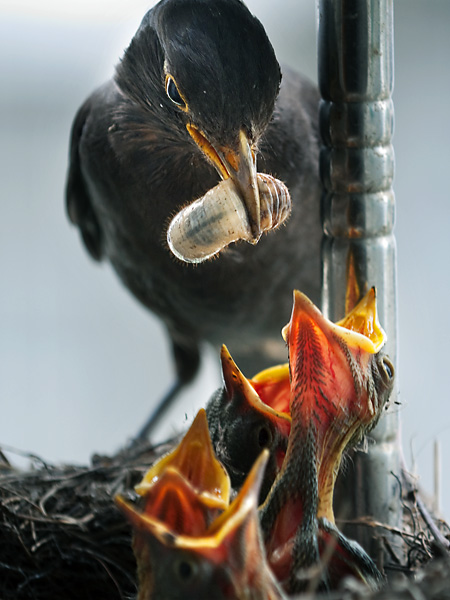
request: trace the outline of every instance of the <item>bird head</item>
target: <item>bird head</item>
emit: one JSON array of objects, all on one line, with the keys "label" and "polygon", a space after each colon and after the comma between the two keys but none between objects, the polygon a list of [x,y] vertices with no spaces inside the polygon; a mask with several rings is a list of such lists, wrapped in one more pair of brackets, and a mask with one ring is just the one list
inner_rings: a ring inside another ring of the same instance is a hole
[{"label": "bird head", "polygon": [[119,506],[133,526],[135,538],[138,542],[140,551],[136,554],[136,542],[134,547],[138,564],[139,582],[138,600],[174,598],[180,600],[195,598],[206,598],[247,600],[265,598],[269,600],[281,599],[282,595],[266,563],[260,533],[257,506],[260,485],[269,453],[265,450],[258,459],[239,493],[230,506],[212,524],[203,535],[191,535],[175,534],[163,524],[149,518],[124,501],[119,499]]},{"label": "bird head", "polygon": [[[214,454],[209,436],[205,410],[201,408],[187,433],[175,449],[152,466],[146,473],[142,481],[134,488],[141,497],[137,509],[120,496],[115,497],[116,504],[134,525],[133,548],[138,566],[139,592],[138,598],[147,599],[154,580],[159,572],[159,565],[164,563],[164,557],[167,550],[164,540],[197,538],[205,535],[209,527],[219,514],[229,506],[230,484],[228,475]],[[171,566],[174,581],[179,578],[179,589],[183,589],[183,567],[180,572]],[[187,557],[185,569],[189,567],[191,558]],[[180,554],[179,560],[183,562]]]},{"label": "bird head", "polygon": [[291,421],[288,413],[290,390],[288,365],[281,365],[260,373],[252,379],[247,379],[237,366],[224,344],[221,351],[222,374],[225,385],[211,399],[207,408],[211,436],[217,455],[227,468],[233,487],[239,488],[262,450],[266,447],[271,453],[261,490],[261,501],[265,497],[281,465],[285,454]]},{"label": "bird head", "polygon": [[283,336],[288,344],[291,380],[290,415],[292,420],[286,455],[280,472],[261,510],[268,560],[279,580],[283,581],[290,591],[297,591],[298,574],[304,571],[308,579],[308,568],[317,563],[320,554],[324,558],[328,552],[333,585],[339,581],[339,568],[344,565],[348,573],[357,574],[361,580],[377,572],[369,558],[358,548],[349,545],[343,536],[335,537],[334,516],[332,502],[335,482],[344,450],[362,437],[377,421],[393,387],[394,368],[391,362],[381,351],[386,337],[377,320],[375,290],[371,290],[367,295],[339,324],[333,323],[301,292],[295,291],[291,320],[283,330]]},{"label": "bird head", "polygon": [[256,177],[256,155],[259,140],[271,119],[281,80],[281,72],[272,47],[262,25],[248,10],[240,0],[163,0],[148,12],[118,67],[116,78],[119,87],[134,101],[159,119],[161,132],[180,145],[188,140],[214,167],[222,179],[232,179],[243,201],[255,242],[261,234],[259,192]]}]

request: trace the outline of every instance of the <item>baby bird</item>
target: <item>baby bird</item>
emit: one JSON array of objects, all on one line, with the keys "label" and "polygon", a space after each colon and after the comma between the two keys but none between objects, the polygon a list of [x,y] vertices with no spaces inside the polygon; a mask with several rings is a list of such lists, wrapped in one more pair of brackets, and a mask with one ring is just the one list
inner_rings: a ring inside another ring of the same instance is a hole
[{"label": "baby bird", "polygon": [[235,600],[284,600],[284,595],[267,565],[260,529],[257,509],[259,490],[268,456],[266,449],[258,459],[237,496],[228,508],[202,533],[190,535],[176,533],[164,523],[147,516],[148,505],[143,513],[119,497],[116,502],[134,528],[134,549],[138,565],[139,583],[138,600]]},{"label": "baby bird", "polygon": [[[384,335],[375,318],[376,333],[373,339],[327,320],[307,297],[295,290],[292,316],[283,333],[288,344],[291,379],[290,413],[292,421],[286,454],[282,467],[260,511],[269,563],[290,594],[304,589],[319,564],[329,540],[333,539],[337,549],[329,559],[331,568],[325,568],[318,578],[323,588],[336,584],[336,561],[344,561],[364,580],[380,579],[380,575],[371,560],[357,544],[348,542],[335,528],[332,502],[335,481],[344,450],[361,439],[377,422],[393,387],[394,368],[391,362],[380,350],[384,340]],[[364,320],[357,327],[365,327]]]},{"label": "baby bird", "polygon": [[207,412],[211,439],[217,455],[228,471],[233,488],[239,489],[253,464],[263,449],[268,447],[270,456],[261,488],[261,502],[265,498],[282,464],[285,455],[291,424],[289,410],[290,388],[289,369],[288,364],[280,365],[261,372],[252,379],[247,379],[236,365],[226,346],[222,346],[221,359],[224,387],[218,390],[208,403]]}]

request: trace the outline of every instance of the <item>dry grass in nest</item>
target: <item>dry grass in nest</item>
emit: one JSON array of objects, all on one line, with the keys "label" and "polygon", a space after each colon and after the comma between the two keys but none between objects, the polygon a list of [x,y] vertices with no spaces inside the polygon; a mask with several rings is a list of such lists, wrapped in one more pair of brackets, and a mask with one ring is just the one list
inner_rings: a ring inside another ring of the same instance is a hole
[{"label": "dry grass in nest", "polygon": [[113,457],[94,457],[91,467],[49,465],[36,457],[31,457],[34,467],[25,472],[13,469],[4,460],[0,474],[0,599],[5,600],[13,599],[56,600],[107,598],[111,600],[131,597],[135,592],[135,562],[131,547],[131,529],[112,501],[116,493],[126,493],[140,480],[148,466],[167,450],[167,444],[155,448],[145,447],[120,453]]}]

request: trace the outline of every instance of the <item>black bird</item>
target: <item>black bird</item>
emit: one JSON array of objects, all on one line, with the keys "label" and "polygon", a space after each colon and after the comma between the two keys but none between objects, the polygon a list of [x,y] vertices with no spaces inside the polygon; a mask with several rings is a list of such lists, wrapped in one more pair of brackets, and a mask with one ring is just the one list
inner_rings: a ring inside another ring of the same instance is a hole
[{"label": "black bird", "polygon": [[[281,70],[263,27],[240,0],[163,0],[147,13],[117,68],[114,77],[92,94],[78,111],[73,125],[66,196],[69,219],[78,227],[87,250],[95,260],[108,259],[126,287],[163,321],[170,337],[176,366],[177,380],[164,403],[197,374],[201,345],[204,340],[218,348],[225,342],[245,372],[252,373],[284,359],[279,331],[290,315],[291,289],[298,286],[314,301],[319,302],[320,280],[320,188],[318,174],[318,92],[316,87],[288,68]],[[271,174],[289,186],[293,207],[287,226],[262,237],[257,245],[239,242],[224,250],[217,258],[197,265],[185,264],[173,256],[165,238],[171,216],[228,177],[233,181],[243,201],[255,242],[258,237],[258,211],[255,198],[256,164],[259,172]],[[150,420],[153,425],[161,414],[161,408]],[[142,429],[141,436],[148,434],[149,426]]]}]

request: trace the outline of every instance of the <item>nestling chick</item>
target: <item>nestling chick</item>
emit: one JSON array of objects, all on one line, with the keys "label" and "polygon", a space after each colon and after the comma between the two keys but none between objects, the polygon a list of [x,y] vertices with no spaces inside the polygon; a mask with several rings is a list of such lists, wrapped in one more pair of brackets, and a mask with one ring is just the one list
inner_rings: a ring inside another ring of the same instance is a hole
[{"label": "nestling chick", "polygon": [[336,550],[330,559],[330,567],[325,566],[319,578],[323,587],[336,584],[336,561],[341,561],[343,556],[350,556],[353,563],[353,571],[369,582],[380,577],[375,565],[359,546],[346,540],[342,534],[334,536],[333,490],[343,452],[349,444],[353,444],[376,424],[393,387],[394,369],[392,363],[380,350],[384,340],[382,330],[377,331],[373,341],[370,337],[349,330],[326,319],[307,297],[296,290],[291,320],[283,332],[289,348],[289,360],[291,375],[290,413],[292,422],[286,455],[280,472],[261,510],[261,516],[269,562],[278,578],[289,592],[297,592],[304,588],[312,570],[319,565],[319,558],[324,552],[324,540],[335,537]]},{"label": "nestling chick", "polygon": [[203,534],[193,535],[176,534],[163,523],[149,518],[119,497],[116,502],[134,527],[134,549],[138,565],[139,581],[138,600],[193,600],[283,600],[284,596],[266,562],[259,524],[257,505],[260,484],[269,453],[265,450],[255,464],[238,495],[232,503],[212,524]]},{"label": "nestling chick", "polygon": [[289,409],[290,391],[290,378],[287,364],[268,369],[260,373],[252,379],[247,379],[239,369],[224,345],[221,352],[222,372],[225,386],[214,393],[207,406],[207,411],[210,435],[217,456],[227,469],[233,488],[239,489],[256,459],[265,447],[271,452],[261,488],[261,502],[265,498],[282,464],[285,455],[291,424]]}]

